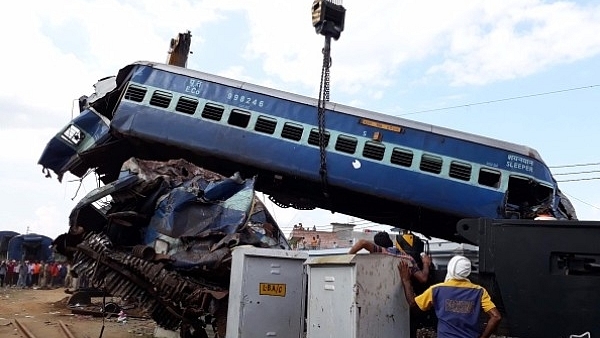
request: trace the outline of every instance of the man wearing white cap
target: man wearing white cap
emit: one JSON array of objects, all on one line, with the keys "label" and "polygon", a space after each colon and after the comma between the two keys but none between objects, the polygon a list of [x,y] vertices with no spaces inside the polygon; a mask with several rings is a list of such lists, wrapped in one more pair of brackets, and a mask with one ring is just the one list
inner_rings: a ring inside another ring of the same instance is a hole
[{"label": "man wearing white cap", "polygon": [[[487,291],[482,287],[469,281],[468,277],[471,272],[471,262],[467,257],[456,255],[449,261],[445,281],[430,287],[419,296],[415,296],[410,279],[410,270],[403,260],[398,266],[399,271],[407,301],[411,307],[417,307],[424,311],[433,307],[438,318],[437,337],[442,338],[452,337],[469,338],[488,338],[497,327],[501,319],[501,315],[492,301]],[[482,310],[490,317],[482,333],[479,324],[479,316]]]}]

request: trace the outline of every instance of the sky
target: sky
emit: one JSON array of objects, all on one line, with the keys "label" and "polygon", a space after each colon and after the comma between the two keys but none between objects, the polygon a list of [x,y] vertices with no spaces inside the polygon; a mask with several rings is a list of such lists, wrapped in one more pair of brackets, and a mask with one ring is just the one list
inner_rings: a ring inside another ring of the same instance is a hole
[{"label": "sky", "polygon": [[[341,2],[346,9],[345,26],[339,40],[332,42],[331,101],[515,143],[535,148],[556,176],[560,189],[569,196],[581,220],[600,220],[600,153],[595,147],[600,145],[598,117],[600,102],[600,7],[598,1],[474,0],[437,1],[383,0],[371,2],[348,0]],[[68,230],[68,215],[76,202],[96,187],[92,179],[81,184],[75,176],[67,175],[62,183],[45,177],[37,162],[47,142],[77,113],[75,99],[92,93],[96,80],[116,74],[119,69],[138,60],[165,62],[171,38],[187,30],[192,31],[192,53],[187,61],[189,68],[316,98],[318,94],[324,37],[316,33],[311,22],[311,0],[149,0],[129,1],[107,0],[14,1],[0,13],[0,38],[3,48],[0,69],[0,230],[36,233],[54,237]],[[327,211],[299,211],[269,207],[282,229],[289,231],[296,222],[323,229],[331,222],[357,223],[357,229],[373,228],[377,225]]]}]

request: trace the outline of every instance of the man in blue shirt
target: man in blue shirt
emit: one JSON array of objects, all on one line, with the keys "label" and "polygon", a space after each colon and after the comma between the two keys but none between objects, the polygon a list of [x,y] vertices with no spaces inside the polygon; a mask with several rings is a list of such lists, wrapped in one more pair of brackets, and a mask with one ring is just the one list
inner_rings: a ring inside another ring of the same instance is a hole
[{"label": "man in blue shirt", "polygon": [[[471,272],[471,261],[465,257],[456,255],[449,261],[447,274],[444,282],[431,286],[419,296],[415,296],[411,283],[409,266],[402,260],[398,266],[406,299],[411,307],[417,307],[424,311],[433,307],[438,318],[437,338],[488,338],[497,327],[501,319],[501,315],[492,301],[487,291],[481,286],[471,283],[467,278]],[[482,310],[488,315],[489,319],[482,333],[479,324],[479,316]]]}]

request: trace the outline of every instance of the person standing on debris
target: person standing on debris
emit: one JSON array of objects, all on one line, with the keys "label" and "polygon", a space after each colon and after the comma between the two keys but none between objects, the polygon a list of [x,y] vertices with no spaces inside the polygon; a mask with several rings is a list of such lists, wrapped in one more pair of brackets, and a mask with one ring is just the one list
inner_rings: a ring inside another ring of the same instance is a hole
[{"label": "person standing on debris", "polygon": [[399,245],[395,246],[393,242],[389,237],[387,232],[382,231],[377,233],[374,238],[375,243],[364,239],[358,240],[350,249],[348,253],[351,254],[355,254],[363,248],[371,253],[382,253],[392,255],[401,258],[402,261],[406,261],[408,267],[409,267],[411,274],[418,282],[423,283],[428,281],[431,262],[431,257],[428,255],[423,255],[421,259],[424,267],[421,269],[413,257],[409,255],[400,248]]},{"label": "person standing on debris", "polygon": [[[430,287],[419,296],[415,296],[410,279],[410,269],[405,261],[401,261],[398,268],[406,299],[410,307],[425,311],[433,307],[438,318],[437,337],[441,338],[445,337],[488,338],[497,328],[501,320],[501,315],[485,288],[470,282],[468,278],[471,272],[471,261],[464,256],[456,255],[449,261],[445,281]],[[489,316],[488,321],[483,331],[480,330],[479,316],[482,310]]]}]

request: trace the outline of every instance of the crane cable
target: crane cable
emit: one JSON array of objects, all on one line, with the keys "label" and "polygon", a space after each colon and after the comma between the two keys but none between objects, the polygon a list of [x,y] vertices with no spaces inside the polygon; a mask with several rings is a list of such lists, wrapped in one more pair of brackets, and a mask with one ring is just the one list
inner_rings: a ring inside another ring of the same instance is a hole
[{"label": "crane cable", "polygon": [[325,40],[325,45],[322,51],[323,55],[323,60],[320,84],[318,100],[318,135],[320,159],[320,165],[319,172],[321,179],[322,187],[322,191],[325,198],[329,198],[328,187],[327,162],[326,159],[326,148],[328,140],[325,130],[325,118],[326,104],[329,100],[330,88],[329,90],[330,82],[330,74],[331,58],[330,53],[331,37],[326,35]]},{"label": "crane cable", "polygon": [[[329,140],[326,133],[325,124],[326,103],[330,100],[330,74],[331,58],[330,54],[331,36],[325,36],[325,44],[322,50],[323,59],[317,107],[318,125],[318,138],[320,161],[319,174],[321,179],[322,191],[323,195],[327,201],[329,201],[328,182],[326,154],[326,148]],[[285,201],[270,194],[269,198],[273,203],[282,208],[292,207],[299,210],[310,210],[314,209],[314,205],[304,205],[290,201]]]}]

